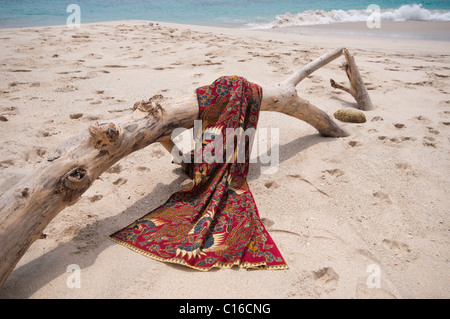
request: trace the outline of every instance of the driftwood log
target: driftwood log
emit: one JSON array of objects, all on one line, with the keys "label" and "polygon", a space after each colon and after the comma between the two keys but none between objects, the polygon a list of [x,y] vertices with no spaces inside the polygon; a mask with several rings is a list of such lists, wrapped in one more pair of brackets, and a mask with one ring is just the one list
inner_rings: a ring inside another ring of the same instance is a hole
[{"label": "driftwood log", "polygon": [[[94,123],[53,150],[46,159],[37,166],[32,173],[19,182],[0,198],[0,286],[2,285],[23,255],[34,241],[39,238],[50,221],[62,210],[76,201],[104,171],[129,154],[158,141],[170,152],[174,145],[170,138],[172,132],[176,127],[191,128],[198,116],[198,104],[196,94],[194,92],[177,98],[165,99],[158,94],[147,101],[136,102],[130,114],[108,123]],[[295,86],[314,71],[342,55],[343,49],[339,48],[310,63],[281,83],[263,88],[262,111],[277,111],[301,119],[316,128],[321,135],[332,137],[344,137],[350,134],[341,127],[327,114],[307,101],[298,96]]]}]

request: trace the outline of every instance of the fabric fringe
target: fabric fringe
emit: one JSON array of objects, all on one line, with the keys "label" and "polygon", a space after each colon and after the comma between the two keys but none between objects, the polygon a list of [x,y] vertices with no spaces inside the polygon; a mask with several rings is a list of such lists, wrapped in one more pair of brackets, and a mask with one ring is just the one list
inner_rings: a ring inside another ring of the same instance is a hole
[{"label": "fabric fringe", "polygon": [[212,266],[208,268],[204,267],[198,267],[188,264],[184,259],[178,258],[172,258],[168,259],[162,258],[149,252],[145,251],[127,243],[116,238],[109,236],[107,237],[114,242],[123,246],[133,251],[155,260],[165,262],[183,265],[193,269],[201,271],[206,272],[214,268],[229,269],[235,266],[239,266],[239,268],[243,268],[249,271],[254,270],[288,270],[289,268],[287,264],[267,266],[266,262],[255,263],[251,263],[247,262],[240,264],[239,260],[233,263],[229,263],[217,262]]}]

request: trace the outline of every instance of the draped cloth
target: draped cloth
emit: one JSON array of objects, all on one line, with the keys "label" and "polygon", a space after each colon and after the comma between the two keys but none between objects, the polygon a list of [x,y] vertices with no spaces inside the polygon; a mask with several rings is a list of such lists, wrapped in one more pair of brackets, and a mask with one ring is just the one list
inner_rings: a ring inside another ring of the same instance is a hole
[{"label": "draped cloth", "polygon": [[198,143],[191,155],[187,172],[193,180],[192,185],[174,194],[162,205],[131,224],[109,236],[112,240],[144,255],[161,261],[177,263],[199,270],[207,271],[214,267],[229,268],[235,265],[248,269],[284,269],[288,267],[274,242],[262,223],[255,201],[246,181],[249,167],[249,152],[251,145],[251,137],[249,132],[256,130],[262,97],[262,88],[239,76],[222,76],[210,85],[198,88],[196,92],[199,106],[199,117],[202,122],[201,129],[194,133],[194,138]]}]

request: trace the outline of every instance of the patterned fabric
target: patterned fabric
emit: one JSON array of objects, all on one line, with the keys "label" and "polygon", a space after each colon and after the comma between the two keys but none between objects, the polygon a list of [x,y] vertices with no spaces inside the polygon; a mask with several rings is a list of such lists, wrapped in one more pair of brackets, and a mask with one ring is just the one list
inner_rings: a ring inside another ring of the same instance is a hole
[{"label": "patterned fabric", "polygon": [[[235,265],[249,269],[284,269],[288,268],[277,247],[261,222],[255,202],[246,180],[249,164],[249,151],[251,142],[244,133],[256,129],[262,95],[262,88],[239,76],[226,76],[218,79],[210,85],[198,88],[197,93],[202,130],[193,134],[202,142],[192,153],[192,163],[187,171],[193,180],[192,185],[187,188],[172,195],[163,205],[126,227],[109,236],[116,242],[154,259],[181,264],[200,270],[208,270],[214,267],[229,268]],[[223,146],[217,147],[221,135],[224,141]],[[244,160],[239,160],[240,154],[244,154]]]}]

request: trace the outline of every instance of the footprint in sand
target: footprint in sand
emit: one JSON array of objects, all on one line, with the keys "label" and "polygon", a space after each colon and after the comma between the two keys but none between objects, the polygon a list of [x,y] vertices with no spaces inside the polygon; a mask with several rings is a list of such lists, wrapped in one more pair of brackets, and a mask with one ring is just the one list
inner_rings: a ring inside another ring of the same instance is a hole
[{"label": "footprint in sand", "polygon": [[89,35],[85,34],[80,34],[76,35],[72,35],[72,38],[79,39],[85,39],[89,38]]},{"label": "footprint in sand", "polygon": [[[441,101],[438,103],[442,106],[446,106],[450,105],[450,100],[444,100],[442,101]],[[445,111],[443,112],[444,116],[448,116],[450,113],[450,111]]]},{"label": "footprint in sand", "polygon": [[409,253],[411,252],[411,250],[408,245],[394,240],[384,239],[383,239],[382,243],[387,247],[392,250],[398,250]]},{"label": "footprint in sand", "polygon": [[91,115],[89,116],[83,117],[83,119],[89,122],[90,121],[95,121],[100,119],[100,116],[95,115]]},{"label": "footprint in sand", "polygon": [[75,86],[71,85],[67,85],[63,87],[61,87],[56,89],[55,92],[71,92],[76,91],[79,89]]},{"label": "footprint in sand", "polygon": [[30,150],[25,151],[22,153],[22,157],[24,161],[31,162],[33,163],[41,161],[43,157],[47,152],[47,150],[43,148],[39,147],[35,147]]},{"label": "footprint in sand", "polygon": [[362,143],[357,141],[351,141],[347,144],[351,146],[351,147],[355,147],[362,146]]},{"label": "footprint in sand", "polygon": [[264,184],[265,187],[269,189],[275,189],[281,186],[276,182],[274,181],[266,181]]},{"label": "footprint in sand", "polygon": [[165,70],[165,68],[163,67],[156,67],[152,69],[160,71],[162,70]]},{"label": "footprint in sand", "polygon": [[430,119],[424,116],[420,115],[420,116],[414,118],[426,124],[430,124],[433,122]]},{"label": "footprint in sand", "polygon": [[34,147],[36,155],[40,157],[43,157],[47,152],[44,148],[36,147],[35,149]]},{"label": "footprint in sand", "polygon": [[78,119],[82,117],[83,115],[83,113],[74,113],[69,115],[70,119]]},{"label": "footprint in sand", "polygon": [[429,132],[430,133],[435,135],[439,135],[440,133],[439,131],[432,127],[427,127],[427,128]]},{"label": "footprint in sand", "polygon": [[333,268],[329,267],[324,267],[312,273],[312,274],[315,281],[315,289],[317,293],[321,294],[325,293],[329,293],[336,289],[337,285],[338,285],[339,277],[338,273],[335,272]]},{"label": "footprint in sand", "polygon": [[397,170],[398,169],[404,170],[411,169],[411,165],[407,163],[397,163],[396,166]]},{"label": "footprint in sand", "polygon": [[17,107],[4,107],[0,109],[0,121],[5,122],[6,122],[9,120],[8,117],[11,116],[17,115],[18,113]]},{"label": "footprint in sand", "polygon": [[437,140],[433,137],[429,136],[425,136],[423,139],[423,144],[424,146],[436,148],[435,141]]},{"label": "footprint in sand", "polygon": [[401,142],[406,141],[416,141],[416,138],[415,137],[401,136],[400,139]]},{"label": "footprint in sand", "polygon": [[164,152],[160,150],[155,150],[151,153],[151,157],[155,157],[159,159],[160,158],[164,156]]},{"label": "footprint in sand", "polygon": [[274,225],[274,222],[270,219],[266,218],[262,218],[261,221],[265,227],[270,227]]},{"label": "footprint in sand", "polygon": [[344,175],[345,173],[345,172],[339,169],[332,169],[331,170],[327,170],[323,171],[325,172],[332,176],[336,177],[336,178]]},{"label": "footprint in sand", "polygon": [[382,141],[389,141],[393,143],[400,143],[406,141],[416,141],[416,138],[414,137],[405,136],[393,137],[389,138],[386,136],[378,136],[378,139]]},{"label": "footprint in sand", "polygon": [[58,134],[59,133],[54,133],[44,130],[42,131],[40,131],[41,136],[46,137],[47,137]]},{"label": "footprint in sand", "polygon": [[380,121],[384,121],[384,119],[380,116],[376,116],[372,118],[371,121],[371,122]]},{"label": "footprint in sand", "polygon": [[119,178],[112,183],[115,185],[122,185],[126,183],[127,181],[127,179],[125,178]]},{"label": "footprint in sand", "polygon": [[101,59],[103,58],[103,56],[99,54],[91,53],[90,53],[86,56],[84,57],[86,58]]},{"label": "footprint in sand", "polygon": [[117,164],[113,166],[107,170],[106,171],[107,173],[112,174],[119,174],[122,170],[122,166],[119,164]]},{"label": "footprint in sand", "polygon": [[2,161],[0,163],[0,168],[8,168],[9,166],[14,165],[14,161],[10,159]]},{"label": "footprint in sand", "polygon": [[8,84],[8,85],[11,89],[11,87],[15,87],[19,85],[24,85],[29,83],[27,82],[19,82],[15,81]]},{"label": "footprint in sand", "polygon": [[89,201],[92,203],[93,203],[102,199],[103,197],[103,195],[93,195],[95,196],[88,197]]},{"label": "footprint in sand", "polygon": [[404,172],[408,175],[417,176],[416,174],[409,163],[405,163],[401,162],[402,163],[396,163],[395,165],[396,169],[397,169]]},{"label": "footprint in sand", "polygon": [[378,191],[373,193],[373,196],[389,204],[392,204],[392,202],[388,194],[384,193],[380,191]]},{"label": "footprint in sand", "polygon": [[398,67],[385,67],[384,69],[388,71],[395,71],[393,72],[397,71],[400,71],[400,68]]}]

